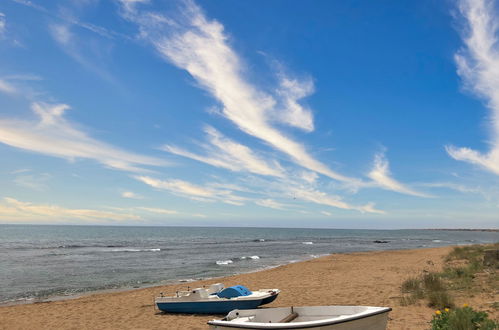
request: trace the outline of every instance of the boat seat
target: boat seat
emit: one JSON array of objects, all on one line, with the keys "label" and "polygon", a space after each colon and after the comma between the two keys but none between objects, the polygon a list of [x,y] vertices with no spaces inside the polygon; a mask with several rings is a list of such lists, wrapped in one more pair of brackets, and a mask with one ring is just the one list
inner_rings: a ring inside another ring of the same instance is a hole
[{"label": "boat seat", "polygon": [[290,314],[286,316],[286,317],[279,321],[279,323],[287,323],[292,321],[298,317],[298,313],[294,312]]}]

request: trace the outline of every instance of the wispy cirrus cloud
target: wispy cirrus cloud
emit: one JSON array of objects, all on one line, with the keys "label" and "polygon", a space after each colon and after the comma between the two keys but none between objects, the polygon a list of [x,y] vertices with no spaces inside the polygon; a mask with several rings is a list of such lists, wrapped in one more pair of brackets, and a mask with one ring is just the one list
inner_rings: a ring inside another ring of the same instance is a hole
[{"label": "wispy cirrus cloud", "polygon": [[255,201],[255,205],[256,204],[263,207],[271,208],[281,210],[283,210],[287,208],[287,206],[272,199],[266,198],[268,199],[260,199]]},{"label": "wispy cirrus cloud", "polygon": [[140,207],[138,207],[135,209],[141,210],[152,213],[160,214],[165,215],[169,215],[178,214],[179,212],[175,210],[166,209],[162,208],[141,207]]},{"label": "wispy cirrus cloud", "polygon": [[205,131],[208,137],[209,145],[204,144],[204,147],[206,155],[199,155],[174,146],[165,145],[160,149],[168,152],[209,164],[216,167],[226,168],[232,171],[247,171],[256,174],[280,177],[284,177],[284,171],[277,161],[268,161],[256,155],[251,149],[224,136],[218,131],[212,127],[206,127]]},{"label": "wispy cirrus cloud", "polygon": [[0,78],[0,91],[4,93],[10,94],[14,94],[17,93],[17,89],[12,83],[5,79]]},{"label": "wispy cirrus cloud", "polygon": [[[303,207],[303,203],[311,203],[323,206],[346,210],[357,211],[363,213],[384,214],[385,212],[374,207],[374,203],[368,203],[364,205],[357,205],[345,200],[343,197],[317,188],[314,179],[308,182],[298,175],[291,176],[293,177],[279,178],[270,178],[251,176],[253,177],[240,178],[241,184],[237,185],[233,184],[210,184],[207,186],[224,188],[245,193],[245,198],[261,206],[290,211],[299,207]],[[277,202],[276,199],[287,199],[288,203]]]},{"label": "wispy cirrus cloud", "polygon": [[81,158],[94,160],[110,168],[133,172],[147,171],[140,166],[162,166],[167,164],[162,160],[129,152],[90,137],[86,133],[64,118],[64,114],[70,107],[65,104],[49,104],[37,102],[32,104],[32,109],[38,118],[38,120],[0,119],[0,142],[18,148],[61,158],[72,160]]},{"label": "wispy cirrus cloud", "polygon": [[410,188],[391,177],[391,174],[389,168],[389,162],[385,157],[384,153],[379,153],[375,155],[374,163],[372,170],[368,173],[368,177],[372,179],[374,184],[379,187],[389,190],[394,191],[405,194],[421,197],[431,197],[431,196],[414,190]]},{"label": "wispy cirrus cloud", "polygon": [[172,216],[185,218],[186,217],[207,217],[206,215],[197,213],[184,212],[177,210],[157,207],[135,206],[137,207],[125,207],[127,208],[119,207],[107,207],[107,208],[115,211],[132,213],[133,214],[139,214],[141,218],[146,219],[151,217],[151,215],[164,217],[165,216]]},{"label": "wispy cirrus cloud", "polygon": [[97,48],[95,44],[98,42],[89,43],[87,38],[81,38],[71,30],[74,25],[67,23],[53,23],[49,25],[50,33],[54,39],[65,53],[88,70],[96,74],[106,80],[112,83],[117,83],[115,79],[102,64],[105,62],[103,53],[109,49],[110,47],[101,43]]},{"label": "wispy cirrus cloud", "polygon": [[490,111],[490,127],[491,135],[489,143],[490,149],[486,154],[466,147],[459,148],[452,146],[446,146],[447,153],[455,159],[468,162],[479,166],[491,172],[499,175],[499,45],[498,41],[499,27],[499,16],[492,0],[460,0],[459,8],[464,18],[467,28],[463,34],[464,47],[455,55],[455,59],[459,74],[467,88],[485,100]]},{"label": "wispy cirrus cloud", "polygon": [[328,194],[322,191],[315,189],[311,188],[289,187],[289,192],[293,194],[295,199],[299,200],[311,202],[316,204],[328,206],[345,210],[355,210],[364,213],[370,213],[383,214],[386,212],[375,208],[374,203],[369,203],[365,205],[353,205],[344,201],[342,197],[340,196]]},{"label": "wispy cirrus cloud", "polygon": [[[33,9],[48,16],[58,20],[62,22],[67,25],[74,25],[86,30],[97,34],[101,36],[109,39],[113,39],[117,37],[124,39],[130,39],[127,35],[122,34],[112,30],[107,29],[103,27],[79,20],[74,15],[70,14],[67,8],[59,11],[48,10],[48,9],[40,5],[27,0],[11,0],[14,2],[19,4]],[[82,5],[90,4],[96,1],[77,1],[76,6],[77,4],[78,9],[81,9]],[[73,4],[76,2],[72,2]]]},{"label": "wispy cirrus cloud", "polygon": [[18,94],[23,96],[29,99],[37,95],[37,92],[33,91],[30,87],[25,84],[26,81],[31,81],[42,80],[42,78],[35,75],[25,74],[23,75],[9,75],[0,77],[0,92],[7,94],[14,95]]},{"label": "wispy cirrus cloud", "polygon": [[460,184],[449,182],[436,182],[432,183],[423,183],[419,185],[421,186],[433,188],[441,188],[454,190],[462,193],[466,193],[481,194],[482,192],[480,188],[478,187],[470,187]]},{"label": "wispy cirrus cloud", "polygon": [[[361,181],[340,174],[332,170],[326,165],[311,156],[303,145],[286,136],[283,132],[272,126],[271,122],[277,118],[282,118],[281,123],[301,128],[309,131],[313,129],[312,117],[309,110],[299,106],[298,100],[311,93],[313,89],[309,81],[304,83],[286,78],[282,78],[279,92],[273,95],[264,92],[245,78],[244,67],[240,58],[230,46],[222,24],[215,20],[208,20],[199,7],[192,2],[186,2],[180,16],[173,19],[155,12],[142,11],[138,9],[137,2],[121,1],[123,8],[123,16],[139,26],[140,36],[152,44],[161,56],[178,67],[185,70],[206,90],[223,105],[222,114],[244,132],[262,141],[287,155],[298,165],[340,181]],[[277,105],[282,105],[282,116],[275,116]],[[282,96],[282,102],[275,101]]]},{"label": "wispy cirrus cloud", "polygon": [[279,76],[279,86],[277,89],[276,93],[279,97],[280,104],[276,105],[276,115],[280,122],[282,122],[294,127],[299,128],[305,131],[310,132],[314,130],[314,125],[312,111],[308,108],[299,103],[300,100],[314,93],[314,85],[312,79],[308,77],[301,80],[294,78],[292,78],[282,73]]},{"label": "wispy cirrus cloud", "polygon": [[57,205],[37,204],[29,202],[25,202],[9,197],[5,197],[0,203],[0,220],[11,222],[35,222],[39,221],[62,222],[74,220],[81,220],[95,222],[121,221],[130,220],[140,220],[139,216],[131,214],[120,213],[90,209],[79,209],[65,208]]},{"label": "wispy cirrus cloud", "polygon": [[69,25],[52,24],[50,28],[52,35],[57,42],[61,44],[66,46],[70,44],[70,43],[74,37],[72,31],[71,33]]},{"label": "wispy cirrus cloud", "polygon": [[[199,86],[206,90],[222,104],[221,115],[233,122],[239,129],[289,156],[294,163],[309,170],[301,179],[313,184],[317,179],[317,173],[356,187],[365,187],[373,184],[358,179],[345,176],[332,170],[326,165],[311,156],[303,145],[288,137],[273,124],[286,124],[307,131],[314,130],[312,111],[300,104],[300,100],[314,92],[314,86],[311,78],[301,80],[279,73],[279,84],[271,95],[247,80],[241,59],[231,47],[222,25],[215,20],[209,20],[198,6],[188,1],[178,17],[168,17],[156,12],[141,10],[140,6],[145,1],[122,1],[123,16],[138,25],[141,38],[151,43],[161,56],[178,67],[185,70],[195,79]],[[281,179],[288,175],[281,167],[258,159],[251,150],[240,145],[212,129],[207,131],[209,146],[204,148],[206,153],[202,155],[171,145],[164,146],[162,150],[234,171],[247,171],[251,173],[275,176]],[[361,206],[351,205],[338,196],[312,189],[301,189],[292,184],[288,191],[293,190],[303,200],[314,203],[342,209],[374,213],[383,213],[370,203]],[[377,185],[380,187],[414,195],[422,196],[408,189],[401,189],[402,185]],[[226,152],[228,145],[232,152]],[[389,179],[385,172],[384,179]],[[173,188],[168,183],[168,190]]]},{"label": "wispy cirrus cloud", "polygon": [[143,199],[144,197],[140,195],[130,191],[125,191],[121,193],[121,195],[123,198],[136,199]]},{"label": "wispy cirrus cloud", "polygon": [[47,183],[52,177],[52,175],[45,173],[39,174],[29,173],[19,174],[14,178],[14,183],[19,186],[37,191],[43,191],[48,188]]},{"label": "wispy cirrus cloud", "polygon": [[243,197],[236,195],[230,189],[219,189],[212,187],[195,184],[182,180],[175,179],[163,180],[158,179],[147,176],[135,176],[134,178],[148,185],[157,189],[168,191],[173,194],[201,201],[220,201],[227,204],[238,205],[236,206],[244,205],[244,203],[247,199]]},{"label": "wispy cirrus cloud", "polygon": [[6,17],[4,13],[0,12],[0,39],[4,38],[6,33],[7,28],[6,23]]}]

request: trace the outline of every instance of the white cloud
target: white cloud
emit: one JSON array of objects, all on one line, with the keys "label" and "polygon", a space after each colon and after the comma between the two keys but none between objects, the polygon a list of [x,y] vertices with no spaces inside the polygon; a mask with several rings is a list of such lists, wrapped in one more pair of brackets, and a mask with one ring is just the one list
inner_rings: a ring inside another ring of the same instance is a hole
[{"label": "white cloud", "polygon": [[280,120],[282,122],[301,129],[305,131],[310,132],[314,130],[313,116],[311,110],[301,105],[298,101],[314,93],[313,81],[309,78],[302,81],[290,78],[284,75],[280,75],[280,85],[276,94],[280,96],[282,105],[280,110],[276,114]]},{"label": "white cloud", "polygon": [[0,204],[0,219],[10,222],[35,222],[39,221],[62,222],[70,220],[77,220],[105,222],[110,221],[140,220],[140,217],[132,214],[126,214],[90,209],[70,209],[55,205],[36,204],[28,202],[23,202],[6,196]]},{"label": "white cloud", "polygon": [[[126,6],[124,16],[139,25],[141,36],[152,44],[163,57],[178,67],[187,71],[194,77],[200,86],[208,91],[223,105],[222,114],[244,132],[259,139],[286,154],[298,165],[340,181],[358,181],[335,172],[309,154],[303,145],[285,136],[285,134],[269,124],[274,114],[275,98],[263,92],[246,80],[241,60],[229,45],[223,26],[215,20],[208,20],[194,3],[188,2],[180,18],[174,21],[155,13],[142,12],[130,7]],[[309,82],[302,83],[294,80],[283,79],[281,85],[281,93],[287,106],[284,117],[287,122],[307,130],[313,129],[310,111],[299,106],[296,101],[310,93],[311,89]],[[163,19],[147,20],[152,14]],[[297,123],[302,118],[303,122]]]},{"label": "white cloud", "polygon": [[325,211],[321,211],[320,213],[326,216],[332,216],[332,213]]},{"label": "white cloud", "polygon": [[153,178],[145,176],[136,176],[135,178],[140,181],[155,188],[183,194],[186,195],[200,197],[207,197],[205,198],[213,197],[216,195],[215,191],[210,189],[204,188],[198,185],[192,184],[188,182],[180,180],[160,180]]},{"label": "white cloud", "polygon": [[25,82],[30,82],[35,81],[42,80],[42,78],[38,76],[31,74],[19,74],[15,75],[9,75],[0,77],[0,92],[7,94],[11,96],[15,96],[19,95],[27,99],[31,100],[36,98],[40,93],[33,89]]},{"label": "white cloud", "polygon": [[124,198],[137,199],[143,199],[143,196],[140,195],[130,191],[124,191],[126,192],[122,192],[121,196]]},{"label": "white cloud", "polygon": [[246,171],[257,174],[280,177],[284,177],[284,172],[277,161],[267,161],[256,155],[251,149],[224,136],[215,129],[207,126],[206,131],[210,145],[203,146],[208,156],[203,156],[192,153],[177,147],[165,145],[161,149],[168,152],[193,159],[202,162],[209,164],[216,167],[226,168],[232,171]]},{"label": "white cloud", "polygon": [[6,33],[6,18],[5,14],[0,12],[0,39],[4,37]]},{"label": "white cloud", "polygon": [[29,98],[35,94],[37,94],[27,87],[22,84],[25,81],[41,80],[41,78],[37,76],[33,75],[11,75],[7,76],[0,77],[0,92],[13,95],[16,94],[22,94]]},{"label": "white cloud", "polygon": [[456,160],[466,161],[479,166],[491,172],[499,175],[499,47],[498,43],[499,23],[497,12],[493,2],[488,0],[460,0],[460,9],[467,25],[466,31],[463,35],[464,46],[455,56],[458,72],[466,87],[488,102],[487,106],[490,110],[490,124],[491,138],[489,142],[491,148],[486,154],[467,148],[457,148],[453,146],[446,146],[447,153]]},{"label": "white cloud", "polygon": [[300,177],[306,182],[310,184],[312,184],[316,182],[318,178],[318,177],[317,173],[308,171],[303,171],[302,173],[301,171]]},{"label": "white cloud", "polygon": [[19,186],[27,188],[38,191],[43,191],[48,188],[47,183],[52,177],[49,173],[42,173],[44,174],[37,175],[33,174],[29,174],[19,175],[14,178],[14,183]]},{"label": "white cloud", "polygon": [[135,179],[155,188],[168,191],[174,194],[202,201],[211,201],[215,200],[238,206],[243,205],[246,198],[240,196],[234,195],[232,191],[227,189],[218,189],[211,187],[205,187],[185,181],[176,179],[166,180],[161,180],[146,176],[134,176]]},{"label": "white cloud", "polygon": [[446,150],[449,155],[453,158],[457,160],[469,162],[473,164],[478,165],[491,172],[499,175],[499,146],[494,146],[488,153],[484,154],[478,151],[465,147],[457,148],[453,146],[445,146]]},{"label": "white cloud", "polygon": [[10,94],[14,94],[17,93],[17,89],[8,81],[5,79],[1,79],[0,77],[0,91],[4,93]]},{"label": "white cloud", "polygon": [[141,207],[137,207],[136,209],[141,210],[152,213],[167,215],[178,214],[178,211],[168,209],[160,208]]},{"label": "white cloud", "polygon": [[71,41],[73,39],[73,35],[70,30],[70,27],[67,25],[54,24],[50,26],[50,30],[52,34],[52,35],[57,42],[63,45],[68,45]]},{"label": "white cloud", "polygon": [[[299,104],[299,100],[313,93],[312,79],[299,80],[280,74],[280,84],[273,95],[268,94],[247,79],[241,59],[230,46],[223,25],[216,21],[206,18],[201,9],[192,2],[187,2],[180,16],[173,20],[154,12],[148,12],[137,7],[124,6],[124,17],[138,25],[141,37],[152,44],[162,57],[176,66],[187,71],[196,81],[200,87],[208,91],[222,106],[220,114],[231,121],[241,130],[289,156],[294,163],[312,172],[301,177],[310,184],[317,180],[316,172],[354,187],[365,187],[373,184],[337,173],[310,155],[304,145],[288,137],[280,130],[271,124],[276,121],[309,131],[313,131],[313,119],[311,110]],[[164,150],[216,166],[235,170],[245,170],[252,173],[269,175],[269,168],[275,171],[278,167],[256,160],[253,152],[225,138],[223,145],[217,142],[222,137],[210,133],[209,156],[202,156],[174,146],[165,146]],[[364,206],[353,206],[341,200],[340,196],[330,196],[319,191],[297,189],[305,200],[324,205],[345,209],[379,213],[370,203]],[[384,188],[420,196],[423,195],[405,188],[393,179],[390,185],[384,184]],[[227,145],[227,140],[239,153],[225,153],[220,151]],[[284,170],[270,175],[283,178]],[[390,179],[385,173],[384,180]]]},{"label": "white cloud", "polygon": [[351,205],[344,201],[342,199],[340,196],[330,195],[321,191],[313,189],[307,189],[294,187],[289,188],[290,192],[294,195],[297,200],[301,200],[310,202],[322,205],[326,205],[331,207],[348,210],[356,210],[361,212],[372,213],[384,214],[384,211],[375,209],[373,203],[369,203],[365,205],[361,206],[357,206]]},{"label": "white cloud", "polygon": [[[247,200],[251,200],[259,205],[268,207],[271,203],[267,200],[275,201],[275,199],[281,199],[286,198],[289,200],[289,204],[280,203],[281,209],[286,210],[291,208],[302,207],[303,202],[310,202],[321,205],[347,210],[358,211],[364,213],[385,213],[375,208],[373,203],[369,203],[365,205],[353,205],[343,200],[341,196],[331,194],[327,192],[319,190],[315,188],[315,182],[308,182],[299,175],[294,175],[283,179],[278,179],[254,176],[241,178],[241,185],[227,184],[210,184],[209,187],[219,187],[237,191],[246,192]],[[267,205],[261,205],[265,199]]]},{"label": "white cloud", "polygon": [[275,201],[276,200],[268,199],[263,199],[259,200],[256,200],[255,203],[256,204],[264,207],[282,210],[285,209],[285,205],[282,204]]},{"label": "white cloud", "polygon": [[[117,83],[114,77],[103,67],[104,59],[107,54],[105,54],[110,47],[106,44],[101,43],[97,40],[93,40],[89,42],[88,38],[81,38],[71,32],[72,23],[73,23],[71,19],[66,19],[67,23],[63,24],[53,24],[49,25],[49,31],[54,39],[65,53],[88,70],[98,75],[104,79],[115,84]],[[95,44],[99,44],[96,48]]]},{"label": "white cloud", "polygon": [[138,4],[142,4],[147,3],[150,1],[148,0],[119,0],[119,1],[125,9],[127,11],[131,11],[135,10],[135,6]]},{"label": "white cloud", "polygon": [[53,105],[36,102],[32,104],[32,109],[39,119],[35,121],[8,119],[0,119],[0,142],[14,147],[48,155],[72,160],[82,158],[95,160],[111,168],[133,172],[146,171],[139,166],[146,165],[159,166],[166,165],[164,161],[152,157],[144,156],[129,152],[89,137],[86,133],[78,129],[70,122],[64,119],[64,114],[70,107],[64,104],[57,104]]},{"label": "white cloud", "polygon": [[[99,36],[111,39],[118,37],[125,39],[129,39],[127,36],[112,30],[109,30],[100,26],[81,21],[71,15],[67,7],[60,7],[60,11],[59,13],[49,10],[44,7],[40,5],[27,0],[11,0],[17,3],[31,8],[48,16],[52,18],[54,17],[68,25],[74,25],[94,33],[98,34]],[[72,3],[79,2],[81,6],[85,2],[90,3],[100,1],[98,0],[77,0]],[[138,0],[134,2],[144,2]],[[132,2],[134,1],[124,1],[127,2]],[[81,7],[76,9],[81,10]]]},{"label": "white cloud", "polygon": [[377,153],[375,157],[373,168],[367,176],[372,179],[376,185],[382,188],[394,191],[405,194],[422,197],[431,197],[431,196],[418,192],[406,186],[394,179],[390,175],[389,164],[383,153]]},{"label": "white cloud", "polygon": [[27,168],[23,168],[15,170],[11,172],[9,173],[11,174],[19,174],[29,172],[31,172],[31,169]]},{"label": "white cloud", "polygon": [[453,190],[465,194],[476,194],[481,195],[488,200],[496,198],[497,192],[494,192],[494,189],[490,190],[491,189],[485,189],[479,186],[472,187],[461,184],[450,182],[437,182],[433,183],[423,183],[419,185],[432,188],[440,188]]},{"label": "white cloud", "polygon": [[479,190],[476,188],[470,188],[463,185],[453,183],[445,182],[441,182],[439,183],[427,183],[421,184],[422,186],[434,188],[446,188],[458,191],[464,193],[477,193]]}]

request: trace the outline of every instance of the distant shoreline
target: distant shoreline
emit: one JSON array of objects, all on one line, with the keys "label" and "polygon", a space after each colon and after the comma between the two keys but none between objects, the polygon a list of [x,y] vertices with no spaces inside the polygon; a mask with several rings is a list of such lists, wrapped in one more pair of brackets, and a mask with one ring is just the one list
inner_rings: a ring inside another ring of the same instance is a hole
[{"label": "distant shoreline", "polygon": [[464,231],[481,232],[499,232],[499,229],[470,229],[462,228],[456,229],[438,228],[428,228],[422,230],[427,230],[446,231]]}]

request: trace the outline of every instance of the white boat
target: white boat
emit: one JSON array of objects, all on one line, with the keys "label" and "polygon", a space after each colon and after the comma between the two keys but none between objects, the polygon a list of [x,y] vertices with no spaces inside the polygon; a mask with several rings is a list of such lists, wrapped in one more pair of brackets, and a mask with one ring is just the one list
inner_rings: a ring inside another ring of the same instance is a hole
[{"label": "white boat", "polygon": [[155,302],[158,309],[164,312],[173,313],[215,314],[225,314],[235,309],[251,309],[256,308],[261,305],[267,304],[275,300],[280,292],[278,289],[261,289],[257,291],[251,291],[242,285],[238,285],[226,288],[220,283],[216,283],[207,288],[197,288],[186,291],[178,291],[175,296],[161,296],[156,298]]},{"label": "white boat", "polygon": [[232,310],[223,320],[213,320],[208,322],[211,329],[319,329],[323,330],[327,329],[334,330],[386,330],[388,315],[392,308],[386,307],[356,306],[304,306],[302,307],[292,307],[268,308],[245,310]]}]

